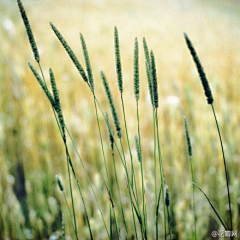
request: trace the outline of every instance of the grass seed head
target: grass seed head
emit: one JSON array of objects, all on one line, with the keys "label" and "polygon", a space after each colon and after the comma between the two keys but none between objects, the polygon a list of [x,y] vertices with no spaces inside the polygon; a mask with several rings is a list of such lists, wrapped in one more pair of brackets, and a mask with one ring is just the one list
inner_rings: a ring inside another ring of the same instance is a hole
[{"label": "grass seed head", "polygon": [[56,177],[55,175],[56,181],[60,191],[63,192],[64,191],[64,187],[60,178],[57,174]]},{"label": "grass seed head", "polygon": [[170,204],[170,197],[168,185],[165,185],[165,204],[168,208]]},{"label": "grass seed head", "polygon": [[140,162],[142,162],[142,155],[140,145],[139,139],[137,135],[134,136],[135,140],[136,147],[138,160]]},{"label": "grass seed head", "polygon": [[24,24],[28,37],[33,53],[35,59],[38,63],[40,62],[40,58],[38,50],[33,33],[31,29],[31,27],[27,16],[23,5],[21,0],[17,0],[18,5],[20,13],[21,13],[22,21],[23,19]]},{"label": "grass seed head", "polygon": [[55,34],[67,52],[69,56],[78,70],[80,74],[85,82],[88,82],[88,79],[85,72],[76,56],[68,44],[59,31],[51,22],[50,24]]},{"label": "grass seed head", "polygon": [[108,114],[109,113],[105,112],[105,115],[107,127],[108,136],[111,148],[113,151],[114,145],[114,139],[113,134],[110,123],[109,124]]},{"label": "grass seed head", "polygon": [[82,34],[80,32],[80,37],[83,51],[86,65],[88,77],[89,82],[90,86],[92,92],[94,92],[94,82],[92,70],[90,62],[90,60],[87,48],[86,43]]},{"label": "grass seed head", "polygon": [[151,71],[150,66],[147,60],[145,62],[147,76],[148,82],[149,93],[151,102],[153,107],[154,107],[154,103],[153,92],[153,85],[151,75]]},{"label": "grass seed head", "polygon": [[157,74],[156,69],[155,58],[153,52],[153,51],[150,52],[151,62],[151,70],[152,86],[153,98],[153,102],[154,108],[158,108],[159,104],[158,95],[158,91]]},{"label": "grass seed head", "polygon": [[185,40],[188,48],[194,61],[198,71],[199,76],[201,80],[204,90],[207,99],[207,103],[209,104],[212,104],[214,101],[211,89],[205,73],[200,61],[196,52],[194,48],[192,43],[188,37],[186,33],[184,33]]},{"label": "grass seed head", "polygon": [[140,95],[139,86],[139,55],[138,42],[137,38],[135,38],[134,55],[134,90],[136,101],[140,100],[139,99],[139,93]]},{"label": "grass seed head", "polygon": [[148,63],[149,65],[150,63],[150,59],[149,52],[146,40],[147,39],[143,38],[143,46],[145,55],[145,59]]},{"label": "grass seed head", "polygon": [[102,72],[101,71],[101,75],[103,83],[105,90],[109,103],[112,115],[118,138],[121,138],[122,134],[121,135],[121,130],[120,123],[117,112],[112,96],[107,80],[104,73]]},{"label": "grass seed head", "polygon": [[47,87],[38,73],[34,67],[29,63],[28,64],[35,77],[45,93],[50,102],[53,107],[55,106],[55,102],[52,96]]},{"label": "grass seed head", "polygon": [[52,69],[49,70],[51,84],[54,97],[54,108],[57,113],[59,121],[61,127],[64,140],[64,141],[66,140],[65,131],[65,123],[62,110],[60,99],[57,87],[56,88],[56,83],[54,75]]},{"label": "grass seed head", "polygon": [[188,153],[189,157],[192,157],[192,150],[191,141],[190,139],[188,127],[186,118],[184,115],[184,122],[185,132],[187,144]]},{"label": "grass seed head", "polygon": [[122,72],[122,68],[121,64],[120,53],[119,40],[117,27],[114,27],[114,38],[115,50],[116,66],[117,75],[118,81],[118,87],[121,94],[123,91],[123,87]]}]

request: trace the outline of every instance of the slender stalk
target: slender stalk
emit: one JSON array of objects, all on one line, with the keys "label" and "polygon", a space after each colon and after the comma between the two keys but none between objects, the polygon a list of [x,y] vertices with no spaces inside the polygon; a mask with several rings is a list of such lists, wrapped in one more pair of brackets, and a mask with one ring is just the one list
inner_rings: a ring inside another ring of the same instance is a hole
[{"label": "slender stalk", "polygon": [[[141,176],[142,192],[142,197],[143,211],[143,215],[145,230],[145,238],[147,239],[148,232],[147,219],[147,212],[145,200],[145,194],[144,181],[143,164],[143,160],[142,158],[140,162],[141,170]],[[142,155],[141,142],[140,127],[139,114],[138,101],[136,101],[137,105],[137,114],[138,130],[138,138],[140,150],[141,155]]]},{"label": "slender stalk", "polygon": [[[222,153],[224,165],[226,181],[227,186],[228,200],[229,209],[230,219],[230,223],[231,229],[230,228],[231,232],[233,229],[232,216],[231,203],[229,187],[229,183],[228,172],[226,162],[224,151],[222,139],[220,130],[216,115],[215,110],[213,104],[211,104],[212,109],[216,125],[218,132],[220,142],[221,146]],[[231,239],[233,239],[232,237]]]},{"label": "slender stalk", "polygon": [[[136,226],[134,213],[133,208],[133,201],[131,195],[131,191],[129,188],[129,193],[131,202],[132,214],[133,219],[134,227],[136,237],[137,239],[137,231]],[[121,138],[119,139],[120,141],[120,143],[123,155],[124,161],[126,168],[127,169],[126,159],[125,157],[124,150]],[[132,190],[133,190],[132,187],[133,186],[129,183],[131,183],[129,179],[129,175],[127,173],[127,180],[128,184],[130,184]],[[134,190],[133,193],[133,194],[135,198]]]},{"label": "slender stalk", "polygon": [[118,192],[119,201],[122,215],[123,219],[123,221],[125,228],[127,234],[128,232],[127,226],[124,213],[122,203],[122,199],[119,185],[117,173],[116,168],[116,164],[114,155],[114,151],[112,151],[112,157],[114,169],[115,178],[117,186]]},{"label": "slender stalk", "polygon": [[[184,117],[184,123],[186,139],[187,145],[188,155],[190,162],[191,170],[192,182],[195,182],[194,177],[194,173],[192,159],[192,149],[191,142],[189,134],[188,126],[187,121],[185,115]],[[195,240],[197,239],[196,224],[197,220],[196,219],[196,215],[195,200],[194,191],[194,187],[192,184],[192,192],[193,210],[194,226],[194,234]]]},{"label": "slender stalk", "polygon": [[[155,109],[155,116],[156,126],[157,138],[158,152],[158,156],[160,171],[161,182],[162,196],[164,202],[164,190],[163,192],[164,187],[163,182],[164,182],[163,177],[164,179],[164,173],[162,159],[161,155],[160,140],[159,135],[158,122],[158,118],[157,109]],[[163,203],[164,212],[163,210],[164,216],[164,224],[165,236],[165,240],[167,236],[166,235],[166,217],[165,206]]]},{"label": "slender stalk", "polygon": [[133,160],[130,144],[129,139],[127,126],[126,119],[125,109],[123,97],[123,95],[121,92],[121,98],[122,108],[124,119],[125,133],[126,131],[127,142],[130,155],[131,163],[131,182],[132,190],[135,186],[136,197],[137,203],[139,206],[138,194],[136,182],[135,172],[134,171]]},{"label": "slender stalk", "polygon": [[[193,192],[192,196],[193,206],[194,227],[194,236],[195,240],[197,240],[197,236],[196,223],[197,222],[196,215],[195,199],[194,187],[192,184],[192,194]],[[192,161],[192,157],[190,155],[189,157],[191,169],[192,182],[195,182],[194,178],[194,174]]]}]

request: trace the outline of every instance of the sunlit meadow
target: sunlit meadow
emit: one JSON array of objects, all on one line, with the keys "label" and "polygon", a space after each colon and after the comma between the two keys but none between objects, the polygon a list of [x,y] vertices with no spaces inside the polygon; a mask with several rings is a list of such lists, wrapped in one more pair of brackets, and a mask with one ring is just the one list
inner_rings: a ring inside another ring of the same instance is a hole
[{"label": "sunlit meadow", "polygon": [[[147,217],[147,239],[156,239],[155,198],[154,131],[153,114],[145,66],[145,58],[143,46],[143,37],[147,39],[148,48],[154,50],[158,79],[159,106],[158,111],[159,137],[163,167],[170,197],[169,222],[164,223],[164,201],[160,198],[158,233],[159,239],[217,239],[211,236],[212,231],[224,229],[204,195],[195,186],[196,233],[194,227],[191,166],[188,155],[183,116],[186,116],[192,147],[192,163],[195,177],[194,182],[203,190],[226,223],[230,223],[226,182],[221,147],[212,111],[206,101],[196,68],[185,42],[183,33],[186,32],[192,41],[204,68],[213,92],[215,109],[222,136],[226,159],[229,173],[233,228],[240,236],[240,147],[240,93],[239,89],[240,71],[240,5],[238,1],[191,0],[149,1],[126,0],[120,1],[101,0],[39,1],[22,0],[39,50],[43,72],[50,90],[49,68],[53,69],[61,101],[65,122],[74,142],[67,136],[68,147],[85,201],[91,227],[93,239],[143,239],[144,235],[135,214],[136,228],[134,224],[128,185],[124,168],[116,149],[114,153],[121,198],[118,194],[111,149],[107,133],[107,126],[99,107],[98,111],[102,137],[102,145],[100,140],[97,120],[95,114],[94,98],[89,87],[83,80],[51,28],[49,22],[53,23],[62,34],[77,56],[82,65],[86,69],[79,33],[83,34],[87,46],[93,72],[96,96],[104,112],[108,111],[110,125],[114,128],[111,112],[101,79],[100,71],[104,71],[110,87],[122,128],[122,141],[127,165],[130,170],[132,155],[141,212],[143,207],[142,200],[142,173],[134,138],[138,131],[137,111],[134,93],[134,40],[137,36],[139,47],[139,64],[140,98],[138,102],[143,176]],[[17,1],[0,0],[0,34],[1,38],[0,51],[0,189],[0,240],[31,239],[76,239],[65,149],[51,105],[28,66],[28,61],[40,72],[32,53],[22,19],[18,9]],[[72,183],[78,239],[90,239],[86,216],[77,185],[72,175]],[[123,93],[129,141],[129,147],[124,126],[124,121],[115,65],[114,32],[115,25],[118,29],[123,77]],[[65,197],[58,187],[55,175],[60,177],[64,186]],[[87,178],[75,148],[80,152],[89,180]],[[106,225],[105,227],[92,188],[99,202]],[[125,231],[124,223],[121,212],[122,205],[128,231]],[[109,183],[102,152],[103,146],[109,177]],[[157,190],[161,188],[161,177],[157,176]],[[111,238],[107,235],[113,227]],[[117,131],[113,131],[116,140]],[[167,234],[164,232],[167,225]]]}]

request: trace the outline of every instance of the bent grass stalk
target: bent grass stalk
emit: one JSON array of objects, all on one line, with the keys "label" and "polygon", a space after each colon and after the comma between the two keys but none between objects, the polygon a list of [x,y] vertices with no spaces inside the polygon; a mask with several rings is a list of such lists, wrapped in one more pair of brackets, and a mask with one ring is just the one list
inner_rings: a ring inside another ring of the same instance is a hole
[{"label": "bent grass stalk", "polygon": [[[229,187],[229,182],[228,173],[225,155],[222,140],[221,134],[220,130],[215,111],[213,103],[214,101],[211,89],[207,78],[205,72],[203,68],[196,52],[192,43],[188,37],[186,33],[184,33],[185,40],[194,62],[197,68],[198,72],[204,91],[205,95],[207,99],[207,103],[211,105],[212,110],[219,137],[221,148],[224,165],[225,175],[227,188],[228,198],[229,211],[230,223],[230,228],[231,232],[233,230],[232,215],[231,203]],[[233,239],[233,237],[230,238]]]}]

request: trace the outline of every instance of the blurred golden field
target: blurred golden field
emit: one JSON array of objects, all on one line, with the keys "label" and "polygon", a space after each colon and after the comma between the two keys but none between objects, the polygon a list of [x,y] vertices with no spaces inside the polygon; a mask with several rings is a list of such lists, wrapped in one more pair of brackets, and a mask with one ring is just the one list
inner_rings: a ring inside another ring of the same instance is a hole
[{"label": "blurred golden field", "polygon": [[[36,1],[23,1],[40,52],[41,64],[49,85],[48,71],[51,66],[55,74],[66,124],[80,153],[103,211],[107,223],[109,223],[109,203],[108,194],[100,172],[105,173],[93,100],[90,89],[84,82],[54,34],[49,24],[50,21],[58,28],[85,67],[79,36],[80,31],[84,36],[88,49],[95,81],[95,93],[104,110],[110,111],[100,76],[100,70],[104,71],[108,79],[121,122],[124,129],[121,101],[117,85],[114,50],[114,26],[118,27],[124,83],[124,98],[130,144],[133,154],[138,186],[141,190],[140,166],[136,157],[134,136],[137,132],[136,105],[133,90],[133,68],[134,38],[138,37],[140,53],[140,98],[139,102],[142,149],[148,219],[149,239],[155,239],[154,225],[153,130],[151,102],[149,97],[142,40],[145,36],[149,48],[154,50],[157,65],[159,98],[160,104],[158,112],[161,148],[166,179],[170,192],[173,239],[193,239],[192,188],[190,166],[187,152],[183,119],[183,115],[187,116],[192,143],[195,181],[206,193],[225,221],[229,223],[226,184],[220,145],[214,119],[210,108],[207,104],[197,71],[185,43],[183,33],[186,32],[194,44],[209,80],[215,100],[214,104],[220,125],[229,172],[234,229],[240,234],[240,148],[240,93],[239,89],[240,69],[240,5],[238,1],[192,0],[148,1],[126,0],[118,1],[102,0]],[[61,216],[60,212],[64,214],[66,226],[66,239],[75,239],[74,233],[66,203],[56,184],[55,175],[61,176],[66,189],[67,202],[72,205],[69,192],[65,151],[50,104],[28,66],[29,61],[37,68],[18,9],[16,1],[2,0],[0,4],[0,32],[1,36],[0,53],[0,185],[0,240],[13,239],[61,239]],[[71,141],[68,139],[74,165],[89,210],[94,239],[108,239],[94,198]],[[212,239],[211,231],[223,229],[202,192],[195,188],[197,223],[197,239]],[[127,224],[131,230],[133,225],[125,178],[124,170],[116,153],[116,161]],[[77,219],[79,231],[79,239],[89,239],[82,203],[76,184],[73,184]],[[108,167],[113,177],[112,162],[104,119],[99,110],[100,121]],[[126,137],[123,129],[123,142],[128,165],[130,160]],[[129,234],[126,239],[134,239],[134,235]],[[116,204],[118,210],[118,198],[114,195]],[[121,216],[117,214],[121,228]],[[113,182],[113,192],[117,185]]]}]

